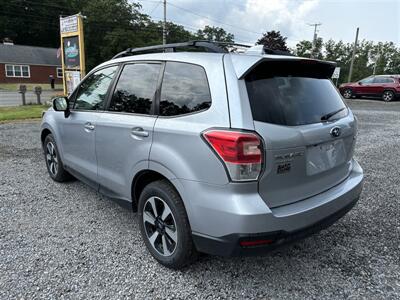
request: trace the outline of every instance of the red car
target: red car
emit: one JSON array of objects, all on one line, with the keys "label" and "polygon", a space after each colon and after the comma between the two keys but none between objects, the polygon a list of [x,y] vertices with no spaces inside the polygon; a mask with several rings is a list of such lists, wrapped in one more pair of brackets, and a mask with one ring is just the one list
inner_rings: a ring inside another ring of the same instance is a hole
[{"label": "red car", "polygon": [[371,97],[380,97],[384,101],[388,102],[393,100],[400,95],[400,75],[379,75],[375,76],[371,76],[354,83],[345,83],[339,86],[339,89],[344,98],[350,98],[366,96]]}]

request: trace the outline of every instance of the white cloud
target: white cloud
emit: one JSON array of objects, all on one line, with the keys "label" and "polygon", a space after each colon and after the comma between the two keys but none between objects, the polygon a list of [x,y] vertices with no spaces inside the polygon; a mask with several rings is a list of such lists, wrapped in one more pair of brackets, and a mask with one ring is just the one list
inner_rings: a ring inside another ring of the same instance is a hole
[{"label": "white cloud", "polygon": [[[393,26],[400,20],[400,0],[364,1],[358,0],[230,0],[167,0],[171,5],[167,5],[167,19],[182,24],[189,30],[194,31],[207,25],[218,26],[235,35],[236,41],[253,43],[260,37],[261,33],[271,30],[279,30],[283,35],[288,37],[288,46],[294,46],[298,40],[312,40],[313,34],[313,28],[307,25],[307,23],[323,22],[319,34],[325,40],[331,39],[353,42],[356,28],[360,26],[360,39],[364,39],[379,41],[394,41],[400,45],[400,27]],[[152,12],[152,16],[160,20],[162,16],[162,5],[158,5],[158,8],[154,10],[156,3],[143,0],[144,11],[148,13]],[[185,10],[172,6],[172,4],[179,6]]]},{"label": "white cloud", "polygon": [[[288,40],[289,44],[295,44],[297,35],[306,29],[307,23],[315,21],[307,18],[310,12],[317,8],[320,0],[293,1],[295,0],[247,0],[244,9],[236,8],[230,11],[225,17],[226,22],[231,24],[236,20],[237,27],[239,27],[260,33],[272,30],[279,30],[284,35],[289,37]],[[246,31],[234,28],[239,39],[250,35]],[[257,34],[250,34],[253,38],[257,38]]]}]

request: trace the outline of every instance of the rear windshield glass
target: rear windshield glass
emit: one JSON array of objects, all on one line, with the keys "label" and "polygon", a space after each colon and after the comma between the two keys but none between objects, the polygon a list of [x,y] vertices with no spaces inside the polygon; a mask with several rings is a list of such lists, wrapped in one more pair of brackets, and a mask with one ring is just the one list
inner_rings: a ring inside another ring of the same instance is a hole
[{"label": "rear windshield glass", "polygon": [[290,62],[281,61],[279,62],[266,62],[259,65],[247,75],[245,79],[252,112],[254,120],[269,123],[291,126],[310,124],[328,120],[334,120],[346,116],[348,112],[344,103],[330,79],[333,69],[331,65],[320,63],[315,63],[307,61],[303,62],[296,61]]}]

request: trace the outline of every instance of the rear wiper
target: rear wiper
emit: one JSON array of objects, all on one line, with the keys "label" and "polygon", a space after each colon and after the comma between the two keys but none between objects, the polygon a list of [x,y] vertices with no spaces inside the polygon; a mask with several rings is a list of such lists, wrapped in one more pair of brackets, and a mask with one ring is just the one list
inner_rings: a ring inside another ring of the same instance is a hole
[{"label": "rear wiper", "polygon": [[333,116],[342,111],[346,109],[346,107],[342,107],[344,108],[341,108],[337,110],[322,116],[321,119],[321,121],[326,121],[328,120]]}]

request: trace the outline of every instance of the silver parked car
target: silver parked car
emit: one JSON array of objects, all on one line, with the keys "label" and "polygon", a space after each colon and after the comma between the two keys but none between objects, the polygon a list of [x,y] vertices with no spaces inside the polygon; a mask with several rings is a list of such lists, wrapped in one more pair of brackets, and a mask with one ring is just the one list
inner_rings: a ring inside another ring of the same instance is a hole
[{"label": "silver parked car", "polygon": [[[147,248],[157,261],[170,268],[181,268],[194,260],[199,252],[225,256],[258,255],[285,243],[304,237],[332,224],[352,208],[359,198],[362,189],[363,171],[353,157],[357,126],[357,121],[329,79],[335,67],[333,63],[284,55],[256,46],[243,53],[232,53],[214,43],[194,41],[186,43],[127,50],[92,70],[69,97],[53,99],[53,107],[44,114],[41,129],[41,137],[48,171],[52,179],[61,182],[76,177],[109,197],[130,202],[137,212],[140,229]],[[196,51],[178,52],[180,48],[196,48]]]}]

